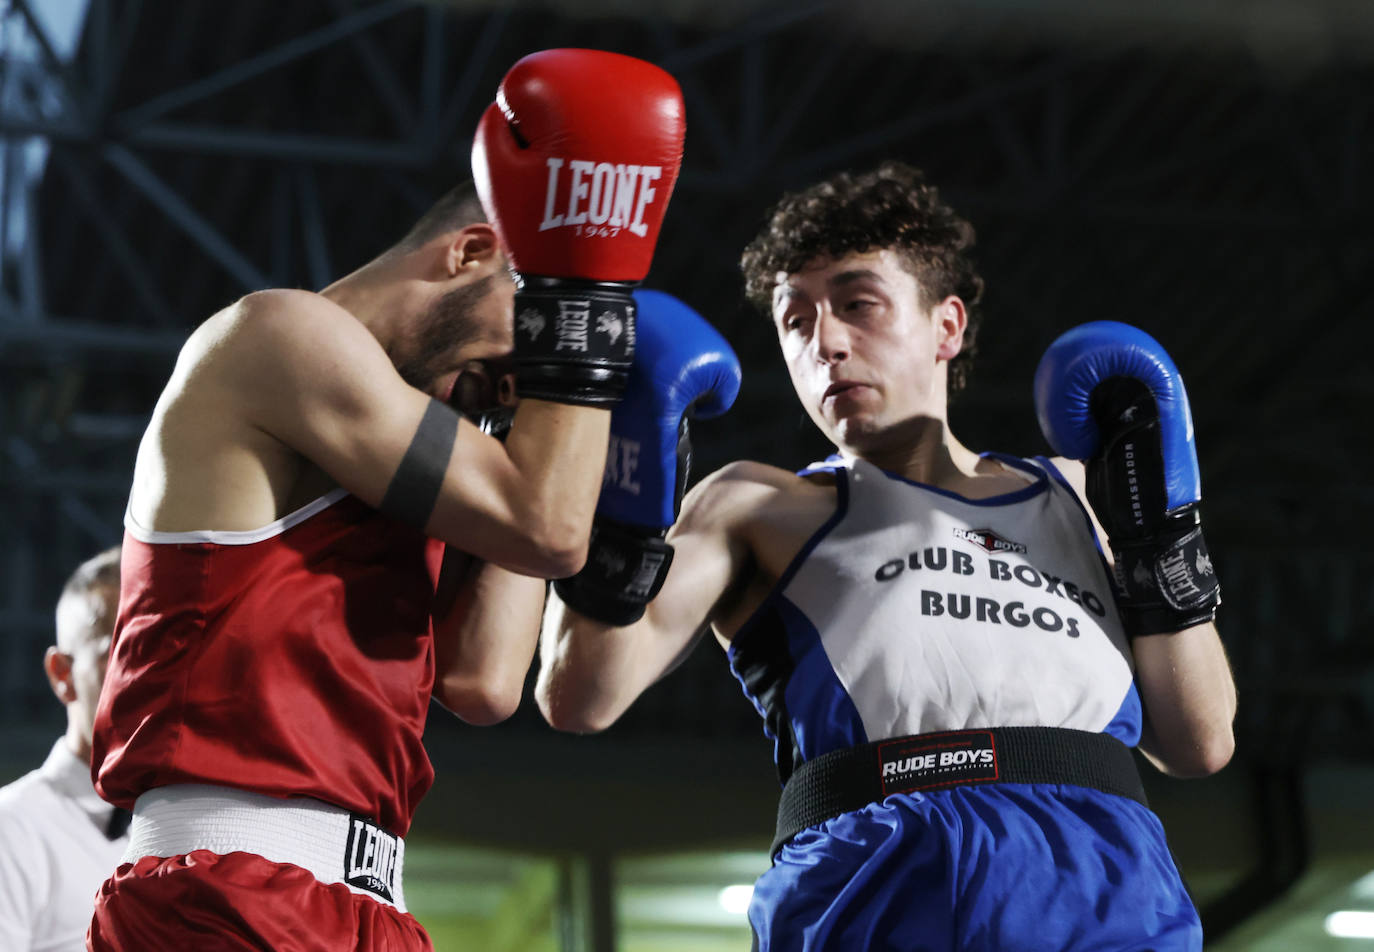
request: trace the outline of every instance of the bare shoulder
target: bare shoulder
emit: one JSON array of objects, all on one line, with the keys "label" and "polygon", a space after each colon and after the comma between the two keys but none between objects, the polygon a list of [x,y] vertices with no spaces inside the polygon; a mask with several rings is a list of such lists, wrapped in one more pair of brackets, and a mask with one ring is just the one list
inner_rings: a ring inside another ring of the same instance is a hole
[{"label": "bare shoulder", "polygon": [[254,292],[228,305],[205,320],[191,333],[182,349],[179,360],[184,369],[231,363],[239,359],[259,359],[268,354],[307,348],[309,341],[324,338],[323,330],[326,323],[341,325],[340,315],[350,317],[341,308],[319,295],[310,292],[284,289],[273,289]]},{"label": "bare shoulder", "polygon": [[807,491],[806,481],[787,470],[755,461],[742,460],[729,463],[707,476],[689,492],[684,500],[679,522],[685,529],[739,526],[748,521],[762,510],[786,500],[792,494]]},{"label": "bare shoulder", "polygon": [[772,493],[796,487],[803,481],[792,472],[772,465],[750,460],[739,460],[727,464],[703,479],[701,487],[712,487],[712,491],[732,493]]},{"label": "bare shoulder", "polygon": [[833,475],[824,473],[804,477],[778,467],[751,461],[739,461],[728,464],[708,477],[687,496],[675,531],[724,536],[730,545],[748,549],[756,564],[768,572],[780,572],[810,536],[833,514],[837,500]]},{"label": "bare shoulder", "polygon": [[1112,557],[1107,535],[1097,515],[1089,502],[1086,487],[1086,468],[1084,462],[1064,457],[1054,457],[1049,461],[1055,466],[1078,497],[1089,517],[1101,549],[1110,563]]},{"label": "bare shoulder", "polygon": [[310,379],[323,376],[315,355],[329,355],[334,341],[348,336],[351,325],[367,333],[358,322],[327,299],[306,291],[272,290],[248,294],[208,318],[186,339],[172,376],[159,399],[136,462],[131,511],[143,525],[164,530],[257,528],[284,514],[277,502],[290,498],[301,470],[301,452],[282,421],[299,412],[301,394],[310,392]]},{"label": "bare shoulder", "polygon": [[[383,379],[392,366],[384,350],[366,326],[345,309],[319,294],[303,290],[273,289],[250,293],[210,317],[193,332],[183,347],[174,374],[161,400],[170,423],[180,416],[203,422],[207,416],[254,430],[264,430],[296,447],[298,435],[281,430],[283,422],[295,426],[310,407],[326,404],[347,408],[365,399],[365,382]],[[254,439],[242,429],[219,436],[234,442]]]},{"label": "bare shoulder", "polygon": [[753,613],[806,544],[835,512],[836,494],[834,475],[823,473],[805,476],[759,462],[741,461],[726,465],[701,482],[684,502],[683,513],[668,540],[676,542],[678,538],[701,544],[691,553],[694,557],[703,550],[728,553],[729,578],[709,615],[718,640],[725,645]]},{"label": "bare shoulder", "polygon": [[303,325],[308,327],[318,321],[325,320],[333,321],[343,317],[353,318],[348,312],[329,299],[318,293],[296,289],[268,289],[248,294],[233,306],[245,321],[265,329],[277,326],[280,321],[284,330]]},{"label": "bare shoulder", "polygon": [[1058,470],[1080,498],[1086,498],[1086,472],[1084,464],[1078,460],[1059,456],[1049,459],[1050,463]]},{"label": "bare shoulder", "polygon": [[376,340],[353,315],[321,295],[302,290],[272,289],[249,294],[210,318],[196,333],[206,335],[205,345],[220,346],[259,359],[274,361],[284,356],[309,360],[326,359],[336,351],[363,348],[379,350]]},{"label": "bare shoulder", "polygon": [[391,370],[390,360],[373,334],[353,314],[321,295],[302,290],[274,289],[251,293],[211,317],[195,331],[179,358],[186,374],[222,398],[240,402],[247,414],[262,423],[298,406],[301,400],[330,399],[347,403],[361,391],[360,382],[379,379]]}]

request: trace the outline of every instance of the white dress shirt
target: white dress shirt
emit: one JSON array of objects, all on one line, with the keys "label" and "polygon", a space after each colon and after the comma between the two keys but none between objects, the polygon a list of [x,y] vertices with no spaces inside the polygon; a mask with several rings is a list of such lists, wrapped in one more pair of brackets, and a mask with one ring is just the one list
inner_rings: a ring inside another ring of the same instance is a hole
[{"label": "white dress shirt", "polygon": [[117,869],[127,841],[127,832],[112,841],[105,833],[114,807],[99,798],[92,786],[89,767],[72,753],[64,738],[59,738],[42,766],[0,789],[0,950],[7,952],[60,952],[82,950],[99,886]]}]

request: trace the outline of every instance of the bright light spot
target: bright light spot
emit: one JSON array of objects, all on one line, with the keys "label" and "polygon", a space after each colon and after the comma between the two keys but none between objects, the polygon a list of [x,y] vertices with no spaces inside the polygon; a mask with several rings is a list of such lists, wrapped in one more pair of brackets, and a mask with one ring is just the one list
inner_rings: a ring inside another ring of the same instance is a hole
[{"label": "bright light spot", "polygon": [[742,915],[746,913],[753,894],[753,886],[745,884],[734,884],[726,887],[721,890],[718,896],[719,903],[726,912],[737,915]]},{"label": "bright light spot", "polygon": [[1369,900],[1374,899],[1374,871],[1364,875],[1351,886],[1351,894],[1354,898],[1362,900]]},{"label": "bright light spot", "polygon": [[1334,937],[1349,938],[1374,939],[1374,912],[1364,911],[1347,911],[1335,912],[1327,916],[1324,923],[1326,932]]}]

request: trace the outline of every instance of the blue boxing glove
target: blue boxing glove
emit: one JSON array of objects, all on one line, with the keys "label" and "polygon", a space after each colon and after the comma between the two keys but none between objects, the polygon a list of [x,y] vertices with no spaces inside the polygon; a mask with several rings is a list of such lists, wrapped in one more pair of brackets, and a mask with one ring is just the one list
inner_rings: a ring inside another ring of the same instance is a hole
[{"label": "blue boxing glove", "polygon": [[687,417],[708,418],[724,414],[734,402],[742,380],[739,360],[721,334],[690,307],[666,293],[640,289],[632,293],[638,309],[635,354],[622,401],[613,409],[607,463],[586,565],[577,575],[553,583],[563,602],[585,616],[613,625],[626,625],[638,620],[664,583],[674,550],[665,540],[667,529],[675,522],[691,464]]},{"label": "blue boxing glove", "polygon": [[1199,526],[1200,476],[1194,445],[1191,414],[1181,375],[1164,349],[1145,332],[1120,322],[1096,321],[1071,329],[1053,342],[1041,360],[1034,378],[1035,404],[1042,431],[1057,454],[1086,462],[1088,500],[1107,533],[1114,556],[1118,607],[1128,635],[1135,636],[1175,631],[1214,619],[1220,600],[1219,585]]}]

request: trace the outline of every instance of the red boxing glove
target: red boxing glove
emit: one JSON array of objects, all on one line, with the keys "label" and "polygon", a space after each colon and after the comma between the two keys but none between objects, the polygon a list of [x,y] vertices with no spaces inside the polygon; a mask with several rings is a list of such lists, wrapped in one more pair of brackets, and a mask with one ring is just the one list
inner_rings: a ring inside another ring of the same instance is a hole
[{"label": "red boxing glove", "polygon": [[680,164],[685,131],[684,108],[678,84],[666,71],[639,59],[597,50],[555,49],[529,55],[512,66],[478,126],[471,158],[475,183],[485,211],[501,237],[520,280],[516,302],[515,378],[519,396],[609,407],[619,399],[634,352],[634,284],[645,278]]}]

